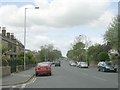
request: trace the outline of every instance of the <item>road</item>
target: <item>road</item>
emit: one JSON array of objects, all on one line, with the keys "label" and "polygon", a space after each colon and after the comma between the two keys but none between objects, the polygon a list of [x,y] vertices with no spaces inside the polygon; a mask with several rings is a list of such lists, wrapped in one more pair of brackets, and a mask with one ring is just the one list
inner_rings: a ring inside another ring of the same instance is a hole
[{"label": "road", "polygon": [[26,88],[118,88],[118,74],[116,73],[98,72],[96,68],[90,68],[86,69],[74,67],[69,66],[68,61],[62,61],[61,64],[63,66],[59,67],[52,66],[52,76],[41,76],[35,77],[33,81],[30,83],[24,85],[23,87]]}]

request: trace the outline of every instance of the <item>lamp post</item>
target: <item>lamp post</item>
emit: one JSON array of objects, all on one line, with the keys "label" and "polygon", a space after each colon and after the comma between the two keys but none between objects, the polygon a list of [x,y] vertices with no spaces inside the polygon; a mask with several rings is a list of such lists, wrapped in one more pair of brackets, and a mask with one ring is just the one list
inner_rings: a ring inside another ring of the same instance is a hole
[{"label": "lamp post", "polygon": [[47,60],[47,45],[45,45],[45,63]]},{"label": "lamp post", "polygon": [[[29,8],[25,8],[25,12],[24,23],[24,71],[26,68],[26,61],[25,58],[26,60],[25,55],[26,41],[26,13],[27,9],[31,9]],[[34,9],[39,9],[39,7],[35,7]]]}]

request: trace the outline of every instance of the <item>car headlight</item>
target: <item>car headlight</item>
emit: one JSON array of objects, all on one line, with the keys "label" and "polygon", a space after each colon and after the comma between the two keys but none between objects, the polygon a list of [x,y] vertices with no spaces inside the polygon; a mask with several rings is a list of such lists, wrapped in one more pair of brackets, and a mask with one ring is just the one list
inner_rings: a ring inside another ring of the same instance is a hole
[{"label": "car headlight", "polygon": [[106,66],[107,69],[110,69],[108,68],[110,67]]}]

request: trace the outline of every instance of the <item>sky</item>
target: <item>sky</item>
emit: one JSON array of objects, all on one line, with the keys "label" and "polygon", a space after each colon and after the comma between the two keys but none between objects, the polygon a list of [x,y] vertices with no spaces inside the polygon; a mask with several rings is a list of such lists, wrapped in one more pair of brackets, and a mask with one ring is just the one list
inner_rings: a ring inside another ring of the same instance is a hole
[{"label": "sky", "polygon": [[[91,42],[92,44],[99,43],[101,44],[105,42],[104,41],[103,37],[114,17],[117,15],[118,11],[118,0],[68,0],[0,0],[0,26],[2,27],[6,27],[7,32],[14,33],[15,37],[19,40],[24,44],[24,26],[25,12],[25,8],[28,8],[26,12],[26,40],[26,48],[32,50],[40,50],[41,45],[49,44],[53,44],[55,48],[62,51],[63,56],[65,56],[68,50],[70,50],[72,44],[77,36],[82,35],[86,36]],[[39,9],[34,9],[35,5],[39,7]]]}]

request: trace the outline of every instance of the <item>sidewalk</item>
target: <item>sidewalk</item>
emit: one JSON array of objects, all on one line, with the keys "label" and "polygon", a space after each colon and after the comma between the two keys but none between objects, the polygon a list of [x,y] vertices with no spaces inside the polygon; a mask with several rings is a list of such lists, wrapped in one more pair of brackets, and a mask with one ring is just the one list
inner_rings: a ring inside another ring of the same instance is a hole
[{"label": "sidewalk", "polygon": [[35,68],[31,68],[31,69],[19,72],[20,73],[13,73],[9,76],[7,76],[2,78],[2,86],[13,85],[19,84],[23,83],[27,81],[33,77],[35,72],[34,69]]}]

